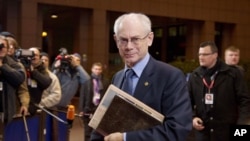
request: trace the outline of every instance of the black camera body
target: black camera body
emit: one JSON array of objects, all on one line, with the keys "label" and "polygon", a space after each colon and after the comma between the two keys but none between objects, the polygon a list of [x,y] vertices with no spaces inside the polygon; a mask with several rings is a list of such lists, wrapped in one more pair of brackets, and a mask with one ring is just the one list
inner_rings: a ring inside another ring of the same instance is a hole
[{"label": "black camera body", "polygon": [[30,50],[26,49],[17,49],[15,53],[15,57],[19,58],[17,59],[24,58],[33,58],[34,56],[34,52]]},{"label": "black camera body", "polygon": [[65,71],[69,67],[71,63],[70,63],[72,58],[71,58],[70,54],[69,56],[66,48],[62,48],[58,51],[60,51],[60,55],[59,53],[60,58],[59,58],[61,61],[61,65],[60,63],[59,70],[61,71]]},{"label": "black camera body", "polygon": [[63,55],[61,59],[61,64],[59,69],[61,70],[65,70],[69,67],[71,63],[70,64],[71,60],[71,56],[67,55]]},{"label": "black camera body", "polygon": [[17,49],[15,52],[15,58],[19,60],[20,60],[20,61],[25,67],[26,68],[30,68],[32,58],[35,56],[34,52],[30,50],[26,49]]}]

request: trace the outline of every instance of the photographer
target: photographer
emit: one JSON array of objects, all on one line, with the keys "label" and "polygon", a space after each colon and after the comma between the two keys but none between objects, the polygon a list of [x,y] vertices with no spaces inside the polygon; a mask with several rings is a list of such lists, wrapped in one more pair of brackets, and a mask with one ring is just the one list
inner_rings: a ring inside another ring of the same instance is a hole
[{"label": "photographer", "polygon": [[[49,70],[50,59],[48,54],[44,52],[41,52],[41,59],[49,75],[52,80],[52,82],[48,88],[44,90],[41,101],[39,105],[42,107],[49,108],[49,111],[53,114],[57,116],[58,116],[58,113],[56,111],[56,107],[53,107],[60,101],[61,97],[61,88],[60,83],[56,75]],[[46,132],[47,130],[46,138],[50,138],[54,141],[58,141],[58,123],[56,119],[51,116],[52,115],[47,114],[46,119]]]},{"label": "photographer", "polygon": [[91,78],[81,65],[81,58],[79,54],[76,53],[72,55],[66,55],[58,57],[56,57],[60,59],[57,59],[54,63],[53,68],[55,69],[51,70],[56,74],[59,79],[61,85],[62,91],[62,96],[60,101],[58,105],[57,105],[59,109],[64,110],[71,102],[71,100],[77,92],[79,86],[89,79]]},{"label": "photographer", "polygon": [[41,54],[41,59],[44,64],[45,67],[49,75],[52,80],[52,82],[48,88],[43,92],[42,99],[39,105],[43,107],[50,108],[55,106],[60,101],[61,97],[61,87],[58,79],[56,75],[49,70],[49,55],[47,53],[43,52]]},{"label": "photographer", "polygon": [[[30,100],[30,98],[27,86],[26,79],[26,72],[25,75],[25,81],[23,81],[21,85],[18,87],[17,91],[18,99],[17,97],[18,104],[16,105],[17,107],[17,114],[22,114],[27,115],[28,111],[28,107]],[[17,48],[19,48],[18,44],[15,38],[14,39],[14,35],[6,31],[2,32],[1,31],[0,35],[5,36],[8,42],[8,46],[9,46],[7,54],[13,59],[18,62],[18,64],[22,67],[23,71],[24,72],[25,72],[25,68],[24,67],[15,57],[15,52]]]},{"label": "photographer", "polygon": [[0,121],[0,128],[1,126],[0,132],[3,136],[3,128],[5,124],[10,122],[15,114],[16,112],[16,98],[17,100],[16,93],[17,89],[24,80],[25,78],[25,73],[22,69],[20,65],[10,57],[7,55],[8,47],[9,49],[8,42],[4,36],[0,36]]},{"label": "photographer", "polygon": [[[25,80],[20,86],[17,91],[18,99],[19,97],[20,102],[18,102],[17,108],[20,109],[18,114],[22,114],[27,115],[28,111],[29,101],[30,103],[30,97],[27,84],[26,82],[27,80],[26,72],[25,74]],[[8,42],[9,46],[8,52],[7,54],[20,64],[24,72],[25,72],[25,69],[22,63],[19,62],[15,56],[16,49],[20,48],[19,47],[18,44],[16,40],[12,34],[6,31],[7,32],[1,32],[0,34],[5,36]]]},{"label": "photographer", "polygon": [[[76,53],[72,55],[68,55],[66,50],[61,50],[61,54],[57,56],[55,61],[52,66],[52,70],[57,76],[60,82],[61,87],[62,91],[62,95],[59,104],[57,104],[57,109],[61,111],[67,111],[67,107],[71,102],[72,98],[75,96],[80,85],[81,85],[91,78],[90,77],[86,71],[83,68],[80,63],[81,63],[81,59],[80,55]],[[59,123],[58,125],[59,133],[58,138],[60,141],[64,141],[68,137],[64,137],[68,132],[68,128],[70,128],[64,125],[66,124]],[[61,119],[66,120],[66,114],[63,112],[59,112],[58,115]]]},{"label": "photographer", "polygon": [[41,60],[40,56],[40,52],[38,48],[34,47],[33,47],[28,50],[32,51],[34,55],[31,60],[30,65],[31,63],[30,68],[26,68],[27,74],[27,82],[31,100],[30,99],[29,111],[31,115],[35,114],[37,109],[34,104],[39,104],[41,100],[42,94],[45,89],[48,88],[52,81],[44,65]]}]

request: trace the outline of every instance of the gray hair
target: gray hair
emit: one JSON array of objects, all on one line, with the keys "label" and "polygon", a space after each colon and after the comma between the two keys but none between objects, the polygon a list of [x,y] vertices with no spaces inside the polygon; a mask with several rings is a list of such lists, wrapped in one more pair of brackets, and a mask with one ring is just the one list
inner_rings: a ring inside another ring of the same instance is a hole
[{"label": "gray hair", "polygon": [[151,30],[151,26],[152,24],[150,19],[149,18],[149,17],[142,13],[127,13],[125,14],[124,14],[117,18],[114,24],[114,28],[113,29],[115,34],[117,34],[118,30],[119,32],[119,27],[120,29],[123,25],[124,18],[125,20],[127,17],[131,18],[136,19],[144,25],[143,27],[144,27],[147,32],[150,32]]}]

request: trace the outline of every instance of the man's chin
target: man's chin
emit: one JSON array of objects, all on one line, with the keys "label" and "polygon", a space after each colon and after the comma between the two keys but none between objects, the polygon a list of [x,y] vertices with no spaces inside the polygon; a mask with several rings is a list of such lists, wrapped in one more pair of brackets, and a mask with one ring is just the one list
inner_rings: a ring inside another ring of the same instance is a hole
[{"label": "man's chin", "polygon": [[135,63],[135,61],[131,59],[126,59],[128,60],[125,60],[126,65],[130,67],[132,67]]}]

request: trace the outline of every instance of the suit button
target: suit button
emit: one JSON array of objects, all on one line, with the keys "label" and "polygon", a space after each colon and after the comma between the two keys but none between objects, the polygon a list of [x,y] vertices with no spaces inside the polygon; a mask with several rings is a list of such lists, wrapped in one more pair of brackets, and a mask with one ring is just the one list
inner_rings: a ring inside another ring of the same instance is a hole
[{"label": "suit button", "polygon": [[210,132],[214,132],[214,129],[210,129]]},{"label": "suit button", "polygon": [[210,120],[213,120],[213,117],[210,117]]}]

